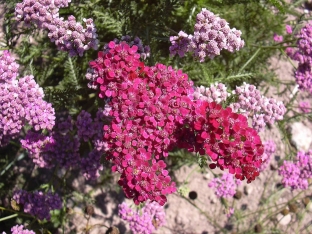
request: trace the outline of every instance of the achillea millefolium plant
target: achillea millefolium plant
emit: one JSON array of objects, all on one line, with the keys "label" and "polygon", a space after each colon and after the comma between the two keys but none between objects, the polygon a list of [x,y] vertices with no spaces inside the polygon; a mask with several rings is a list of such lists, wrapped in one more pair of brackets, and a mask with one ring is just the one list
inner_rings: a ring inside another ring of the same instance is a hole
[{"label": "achillea millefolium plant", "polygon": [[[125,203],[119,204],[119,216],[128,223],[132,233],[152,233],[166,224],[164,208],[168,197],[175,193],[185,197],[187,188],[179,183],[174,172],[183,165],[198,164],[203,172],[219,168],[224,174],[209,181],[209,186],[222,201],[226,209],[226,216],[231,219],[236,211],[223,200],[234,196],[238,185],[242,183],[252,183],[267,169],[270,159],[276,148],[274,141],[262,141],[259,133],[276,125],[285,134],[285,123],[293,117],[289,114],[293,107],[294,97],[288,103],[266,95],[262,88],[280,84],[269,65],[271,57],[282,55],[299,63],[295,70],[293,83],[297,82],[300,92],[311,91],[311,79],[310,24],[305,24],[306,16],[297,11],[298,1],[287,5],[283,0],[253,1],[202,0],[184,1],[167,0],[155,1],[142,0],[132,1],[25,0],[17,1],[11,0],[1,4],[4,12],[1,43],[0,70],[0,175],[2,179],[0,195],[3,201],[0,207],[2,211],[0,220],[3,233],[60,233],[78,232],[79,227],[69,227],[71,209],[69,203],[75,203],[80,190],[67,184],[72,178],[81,176],[96,189],[100,186],[115,190],[121,189],[126,198],[132,199],[139,211],[134,210]],[[303,190],[310,188],[312,162],[310,152],[299,151],[295,162],[285,160],[277,172],[283,177],[282,186]],[[85,212],[87,223],[82,232],[89,234],[96,225],[88,224],[94,212],[94,206],[87,206]],[[301,101],[299,117],[309,117],[309,105]],[[83,202],[92,204],[92,195],[82,193]],[[293,14],[297,19],[287,23],[286,14]],[[108,228],[108,233],[117,233],[117,227]],[[208,218],[221,232],[226,230]],[[290,148],[290,154],[296,153]]]}]

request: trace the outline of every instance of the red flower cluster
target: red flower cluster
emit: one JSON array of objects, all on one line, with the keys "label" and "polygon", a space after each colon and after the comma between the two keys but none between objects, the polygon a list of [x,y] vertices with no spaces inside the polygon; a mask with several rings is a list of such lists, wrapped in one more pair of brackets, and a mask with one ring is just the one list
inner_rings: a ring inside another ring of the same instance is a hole
[{"label": "red flower cluster", "polygon": [[99,97],[109,99],[110,114],[113,118],[111,124],[104,126],[104,140],[108,145],[107,159],[111,160],[114,164],[112,170],[121,173],[119,183],[128,198],[132,198],[138,204],[149,199],[163,205],[166,201],[166,195],[176,191],[176,187],[168,174],[165,163],[162,159],[176,146],[185,147],[201,153],[206,153],[218,164],[212,164],[211,168],[217,166],[223,168],[228,168],[231,173],[236,173],[237,178],[251,180],[257,176],[257,169],[261,163],[261,152],[262,146],[261,141],[257,133],[248,127],[246,118],[241,115],[232,113],[230,108],[223,110],[220,106],[213,103],[196,103],[191,99],[193,91],[192,82],[188,80],[188,76],[180,70],[175,70],[162,64],[157,64],[151,67],[146,66],[139,60],[140,56],[135,45],[131,47],[125,42],[118,44],[111,42],[107,45],[110,49],[107,53],[99,52],[97,60],[90,62],[91,69],[86,77],[91,80],[90,86],[98,86],[100,90]]},{"label": "red flower cluster", "polygon": [[246,178],[248,183],[255,179],[259,174],[259,171],[262,161],[261,157],[264,151],[264,147],[258,134],[253,128],[248,127],[247,118],[241,114],[233,113],[231,108],[222,109],[222,106],[213,102],[201,101],[199,100],[194,111],[194,119],[187,128],[181,129],[179,134],[181,139],[179,142],[180,147],[186,148],[189,152],[198,152],[202,155],[207,154],[215,163],[208,165],[213,169],[217,167],[217,166],[222,169],[229,169],[230,174],[235,174],[236,178],[242,180]]}]

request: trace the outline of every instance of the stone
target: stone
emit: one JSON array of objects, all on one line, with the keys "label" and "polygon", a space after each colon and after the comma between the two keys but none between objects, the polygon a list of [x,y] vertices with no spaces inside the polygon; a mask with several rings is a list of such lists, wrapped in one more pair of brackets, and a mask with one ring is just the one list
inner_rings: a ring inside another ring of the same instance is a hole
[{"label": "stone", "polygon": [[284,216],[285,215],[279,214],[277,215],[277,219],[278,219],[280,224],[284,226],[288,225],[290,223],[291,219],[291,214],[288,214]]},{"label": "stone", "polygon": [[246,186],[244,186],[244,194],[247,195],[251,194],[253,190],[253,187],[248,185]]},{"label": "stone", "polygon": [[292,142],[293,142],[298,150],[308,151],[312,142],[312,131],[305,125],[301,122],[295,122],[290,125],[291,138]]}]

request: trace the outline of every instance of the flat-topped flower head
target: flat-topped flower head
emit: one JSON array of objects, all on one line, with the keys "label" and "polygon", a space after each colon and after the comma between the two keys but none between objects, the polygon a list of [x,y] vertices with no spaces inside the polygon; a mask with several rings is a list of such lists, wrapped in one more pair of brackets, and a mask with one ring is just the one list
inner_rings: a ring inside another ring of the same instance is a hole
[{"label": "flat-topped flower head", "polygon": [[223,49],[233,52],[240,50],[244,45],[244,41],[240,38],[241,34],[241,31],[236,29],[235,28],[231,29],[225,19],[221,19],[220,17],[215,15],[204,7],[201,12],[197,14],[196,21],[194,28],[194,34],[189,35],[182,31],[179,32],[178,36],[171,36],[170,39],[171,45],[169,49],[172,56],[177,54],[181,57],[185,56],[186,52],[191,52],[194,57],[200,61],[198,62],[204,62],[207,56],[211,59],[220,54]]}]

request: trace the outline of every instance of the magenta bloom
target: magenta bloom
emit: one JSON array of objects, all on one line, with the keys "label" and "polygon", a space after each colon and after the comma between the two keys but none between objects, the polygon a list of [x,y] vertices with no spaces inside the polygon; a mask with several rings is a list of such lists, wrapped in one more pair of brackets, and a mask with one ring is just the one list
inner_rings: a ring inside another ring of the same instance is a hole
[{"label": "magenta bloom", "polygon": [[23,225],[16,225],[12,227],[11,230],[12,234],[37,234],[34,231],[26,229],[25,227],[25,230]]},{"label": "magenta bloom", "polygon": [[[228,173],[224,173],[221,178],[215,178],[211,180],[208,184],[209,187],[214,189],[217,196],[218,197],[229,198],[234,196],[236,192],[237,186],[240,185],[241,181],[234,178],[233,174]],[[234,208],[233,211],[234,213]]]},{"label": "magenta bloom", "polygon": [[282,42],[283,40],[283,36],[279,35],[275,33],[274,32],[273,40],[276,42]]},{"label": "magenta bloom", "polygon": [[293,162],[291,161],[284,161],[283,165],[282,165],[279,170],[279,174],[284,178],[282,178],[282,182],[285,187],[289,187],[292,189],[299,189],[304,190],[308,188],[308,180],[312,178],[312,151],[305,152],[301,151],[299,151],[296,158]]},{"label": "magenta bloom", "polygon": [[165,216],[164,207],[159,205],[157,202],[147,202],[143,209],[139,211],[134,211],[130,208],[128,206],[125,202],[119,205],[119,216],[124,220],[128,222],[131,230],[134,234],[150,234],[154,232],[154,231],[165,224]]}]

